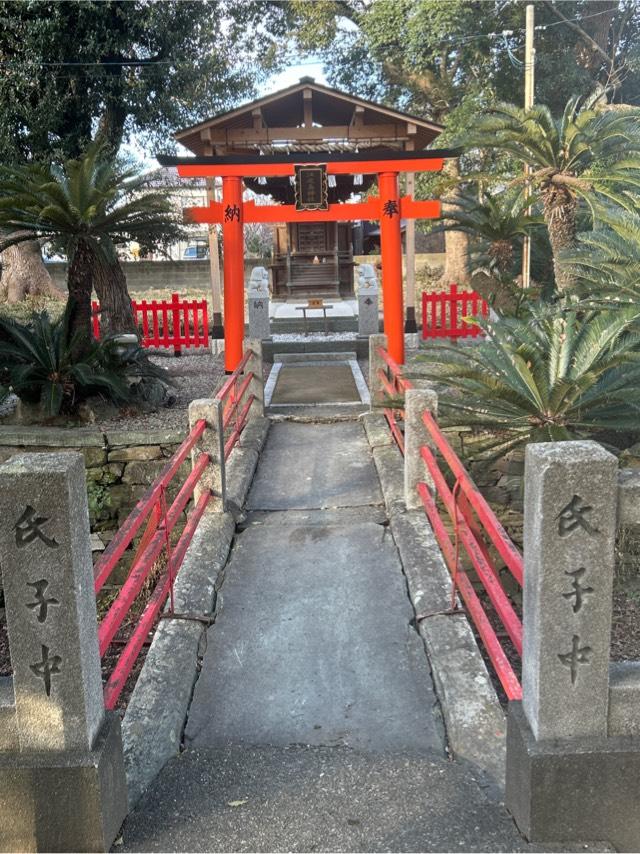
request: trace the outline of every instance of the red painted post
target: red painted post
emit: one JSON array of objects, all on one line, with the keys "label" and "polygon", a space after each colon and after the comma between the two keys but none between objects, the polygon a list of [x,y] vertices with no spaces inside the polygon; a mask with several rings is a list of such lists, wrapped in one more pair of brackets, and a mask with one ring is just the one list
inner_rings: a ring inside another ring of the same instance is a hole
[{"label": "red painted post", "polygon": [[397,172],[383,172],[378,175],[380,202],[381,252],[384,313],[384,329],[388,342],[388,351],[393,359],[399,364],[404,364],[404,323],[400,205]]},{"label": "red painted post", "polygon": [[149,347],[149,309],[146,300],[142,300],[139,304],[135,303],[135,310],[140,312],[140,315],[142,323],[142,347]]},{"label": "red painted post", "polygon": [[180,307],[180,296],[176,293],[172,293],[172,321],[173,333],[174,355],[177,356],[181,356],[181,330]]},{"label": "red painted post", "polygon": [[233,176],[223,178],[223,225],[224,305],[225,357],[225,370],[232,373],[242,359],[244,332],[244,256],[242,178]]},{"label": "red painted post", "polygon": [[209,339],[208,310],[208,304],[206,298],[202,303],[202,311],[204,346],[208,347]]},{"label": "red painted post", "polygon": [[94,301],[92,303],[92,313],[93,331],[93,335],[96,340],[100,340],[100,325],[99,318],[100,306],[98,302]]}]

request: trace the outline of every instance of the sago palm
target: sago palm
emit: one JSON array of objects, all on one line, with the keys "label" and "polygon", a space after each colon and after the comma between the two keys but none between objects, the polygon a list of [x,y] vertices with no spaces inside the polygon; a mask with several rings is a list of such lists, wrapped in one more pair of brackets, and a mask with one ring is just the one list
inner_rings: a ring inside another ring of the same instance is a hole
[{"label": "sago palm", "polygon": [[476,346],[463,348],[447,345],[430,348],[426,375],[439,383],[446,376],[446,384],[439,391],[439,415],[446,426],[480,428],[493,434],[486,446],[501,454],[532,441],[558,441],[588,436],[598,431],[620,431],[637,430],[640,420],[640,336],[639,309],[630,307],[615,311],[595,311],[585,314],[537,306],[532,308],[528,317],[505,319],[495,322],[481,321],[487,337]]},{"label": "sago palm", "polygon": [[445,228],[464,232],[480,239],[485,246],[490,269],[499,275],[511,271],[514,259],[514,245],[519,238],[524,236],[544,221],[539,214],[527,212],[533,201],[526,198],[521,188],[512,188],[499,192],[491,193],[485,190],[479,196],[475,193],[467,192],[459,196],[455,204],[447,213],[447,218],[452,223]]},{"label": "sago palm", "polygon": [[129,313],[129,327],[135,328],[126,286],[122,281],[109,290],[104,277],[95,276],[98,265],[107,269],[116,259],[115,246],[134,240],[145,243],[163,240],[177,231],[176,214],[165,192],[145,192],[145,179],[138,177],[134,171],[119,169],[100,146],[93,143],[82,157],[57,164],[34,164],[0,168],[0,226],[8,235],[0,238],[0,250],[35,237],[47,239],[63,246],[69,258],[68,285],[70,304],[70,334],[84,347],[91,336],[91,288],[100,282],[104,289],[101,299],[106,332],[112,331],[111,315]]},{"label": "sago palm", "polygon": [[634,303],[640,305],[640,213],[610,207],[599,211],[595,230],[578,235],[577,245],[562,254],[562,260],[572,272],[576,280],[578,294],[588,303]]},{"label": "sago palm", "polygon": [[640,110],[629,107],[603,109],[597,106],[595,97],[583,101],[575,96],[567,104],[562,117],[556,119],[545,105],[537,105],[527,110],[512,104],[499,104],[480,117],[475,129],[466,139],[468,145],[498,149],[510,155],[517,161],[531,168],[530,180],[535,193],[541,198],[544,214],[553,251],[556,282],[559,289],[571,288],[575,282],[571,272],[562,266],[559,252],[575,245],[577,206],[581,199],[591,206],[600,198],[624,206],[633,205],[632,196],[640,187]]},{"label": "sago palm", "polygon": [[53,323],[46,312],[35,315],[29,323],[24,324],[5,318],[0,318],[0,401],[12,391],[24,402],[39,405],[46,416],[73,412],[80,402],[93,395],[100,395],[117,404],[134,401],[142,384],[167,387],[167,378],[165,373],[146,359],[139,348],[131,348],[123,353],[114,338],[88,343],[79,359],[75,355],[74,339],[68,332],[69,311]]}]

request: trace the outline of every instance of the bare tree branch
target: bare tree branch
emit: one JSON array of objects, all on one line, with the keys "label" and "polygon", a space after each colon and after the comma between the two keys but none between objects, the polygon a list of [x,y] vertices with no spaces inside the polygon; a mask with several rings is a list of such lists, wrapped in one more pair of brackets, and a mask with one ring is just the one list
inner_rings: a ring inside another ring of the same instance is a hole
[{"label": "bare tree branch", "polygon": [[573,21],[566,18],[562,12],[549,0],[545,0],[545,5],[554,12],[553,13],[573,30],[587,43],[609,63],[613,61],[611,56],[580,26]]}]

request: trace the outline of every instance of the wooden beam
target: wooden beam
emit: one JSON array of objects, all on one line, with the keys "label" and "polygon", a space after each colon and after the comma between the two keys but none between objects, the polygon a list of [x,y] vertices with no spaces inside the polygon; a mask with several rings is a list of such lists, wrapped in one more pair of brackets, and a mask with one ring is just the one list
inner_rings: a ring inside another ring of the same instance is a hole
[{"label": "wooden beam", "polygon": [[353,114],[351,122],[351,126],[358,128],[363,127],[364,123],[364,107],[356,105]]},{"label": "wooden beam", "polygon": [[[327,174],[342,175],[365,174],[377,174],[383,172],[404,172],[441,171],[444,161],[443,157],[432,158],[428,157],[408,160],[381,160],[341,161],[327,162],[320,152],[317,163],[326,163]],[[289,163],[219,164],[177,164],[178,174],[182,177],[222,177],[229,176],[250,177],[276,177],[295,176],[294,162]]]},{"label": "wooden beam", "polygon": [[[217,130],[207,129],[206,133],[211,135],[206,139],[231,145],[240,142],[256,144],[266,144],[279,141],[314,142],[332,139],[358,140],[371,139],[382,139],[403,140],[407,138],[404,125],[388,123],[367,125],[363,124],[350,126],[346,125],[314,127],[310,124],[303,127],[286,127],[240,128],[225,130]],[[305,123],[310,117],[307,108],[308,100],[305,104]]]},{"label": "wooden beam", "polygon": [[[379,197],[371,197],[364,202],[330,204],[328,211],[297,211],[294,205],[257,205],[252,201],[246,201],[243,206],[243,222],[248,223],[327,222],[370,220],[379,220],[382,214]],[[406,195],[400,199],[400,217],[406,219],[414,217],[425,219],[439,218],[441,214],[441,203],[437,200],[415,201]],[[190,207],[183,210],[185,221],[193,223],[224,223],[224,205],[219,202],[213,202],[207,207]]]},{"label": "wooden beam", "polygon": [[306,87],[303,91],[304,127],[308,129],[313,126],[313,117],[312,94],[312,90]]},{"label": "wooden beam", "polygon": [[265,126],[261,108],[257,108],[253,109],[251,113],[253,122],[253,130],[258,131],[262,130]]}]

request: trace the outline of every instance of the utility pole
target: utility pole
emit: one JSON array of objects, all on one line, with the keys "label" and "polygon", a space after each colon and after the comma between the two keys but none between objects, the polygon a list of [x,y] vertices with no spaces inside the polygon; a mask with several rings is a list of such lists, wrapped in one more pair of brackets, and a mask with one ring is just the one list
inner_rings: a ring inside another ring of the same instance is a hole
[{"label": "utility pole", "polygon": [[[213,339],[220,339],[224,337],[224,330],[222,319],[221,279],[219,258],[217,226],[210,223],[208,236],[209,246],[210,272],[212,299],[212,309],[213,313],[211,331]],[[215,185],[215,178],[206,179],[208,200],[209,204],[217,201],[217,193]]]},{"label": "utility pole", "polygon": [[[535,59],[534,36],[534,4],[529,4],[526,8],[525,62],[525,85],[524,106],[525,110],[530,110],[534,103],[534,79]],[[522,274],[522,288],[530,288],[531,241],[530,236],[525,235],[523,243]],[[528,199],[531,195],[531,188],[528,181],[525,186],[525,194]],[[527,165],[524,170],[526,175],[531,174],[531,167]],[[527,213],[532,209],[528,208]]]}]

